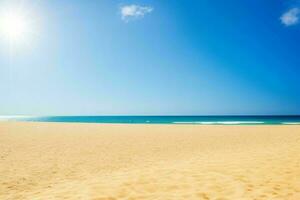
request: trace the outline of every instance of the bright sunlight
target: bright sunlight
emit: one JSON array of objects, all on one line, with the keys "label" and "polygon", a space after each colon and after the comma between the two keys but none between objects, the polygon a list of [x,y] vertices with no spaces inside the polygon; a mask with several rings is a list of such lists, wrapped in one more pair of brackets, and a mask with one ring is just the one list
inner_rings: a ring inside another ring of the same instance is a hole
[{"label": "bright sunlight", "polygon": [[33,27],[31,26],[30,19],[20,10],[9,10],[11,11],[4,12],[0,14],[0,34],[2,38],[3,39],[11,43],[17,43],[24,42],[24,40],[28,37],[29,33],[32,33],[32,29]]}]

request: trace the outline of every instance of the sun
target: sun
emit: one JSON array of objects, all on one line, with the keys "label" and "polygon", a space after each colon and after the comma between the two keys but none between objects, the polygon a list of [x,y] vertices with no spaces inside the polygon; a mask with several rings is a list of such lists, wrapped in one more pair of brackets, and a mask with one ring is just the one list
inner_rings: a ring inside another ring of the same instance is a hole
[{"label": "sun", "polygon": [[16,43],[19,42],[23,41],[28,35],[31,31],[30,21],[26,15],[22,12],[18,10],[13,10],[15,11],[10,10],[12,11],[5,12],[0,15],[0,33],[1,37],[10,42]]},{"label": "sun", "polygon": [[38,3],[34,3],[30,4],[26,1],[20,0],[11,1],[13,0],[3,1],[0,0],[0,47],[11,56],[15,56],[17,53],[24,52],[28,52],[25,50],[31,50],[35,48],[40,35],[40,27],[41,23],[38,7],[39,9]]}]

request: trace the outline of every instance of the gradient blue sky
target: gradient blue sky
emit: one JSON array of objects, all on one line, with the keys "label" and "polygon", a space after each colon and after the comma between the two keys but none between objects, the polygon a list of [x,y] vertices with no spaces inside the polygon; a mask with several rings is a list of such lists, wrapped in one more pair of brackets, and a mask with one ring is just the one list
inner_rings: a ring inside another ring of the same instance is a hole
[{"label": "gradient blue sky", "polygon": [[[80,0],[23,0],[22,9],[26,10],[34,20],[34,28],[35,34],[29,35],[27,41],[12,48],[4,39],[0,40],[0,115],[174,115],[178,115],[281,114],[300,114],[300,26],[297,22],[300,13],[295,12],[284,21],[281,17],[293,9],[299,9],[299,2],[291,0],[227,0],[180,0],[176,1],[158,0],[113,1],[109,0],[88,1]],[[142,6],[153,9],[142,16],[122,16],[120,8],[131,5]]]}]

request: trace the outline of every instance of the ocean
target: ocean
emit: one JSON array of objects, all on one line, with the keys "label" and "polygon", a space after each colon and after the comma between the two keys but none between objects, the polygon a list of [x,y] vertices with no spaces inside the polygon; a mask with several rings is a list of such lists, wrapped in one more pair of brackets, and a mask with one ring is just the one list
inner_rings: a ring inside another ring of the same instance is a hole
[{"label": "ocean", "polygon": [[95,123],[130,124],[182,124],[215,125],[300,125],[300,116],[0,116],[0,121],[18,121],[41,122],[60,122],[77,123],[75,122],[84,123]]}]

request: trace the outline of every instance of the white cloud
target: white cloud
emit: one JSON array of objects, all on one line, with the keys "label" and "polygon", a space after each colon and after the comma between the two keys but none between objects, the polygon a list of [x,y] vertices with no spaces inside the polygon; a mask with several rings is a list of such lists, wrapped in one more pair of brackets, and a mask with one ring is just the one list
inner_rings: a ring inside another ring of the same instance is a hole
[{"label": "white cloud", "polygon": [[147,14],[151,13],[153,11],[153,7],[149,6],[143,6],[132,4],[133,5],[129,5],[121,6],[120,9],[122,20],[126,21],[127,22],[132,19],[140,18],[144,17]]},{"label": "white cloud", "polygon": [[280,18],[281,21],[284,25],[289,26],[295,25],[299,22],[300,8],[293,8],[289,10],[283,14]]}]

